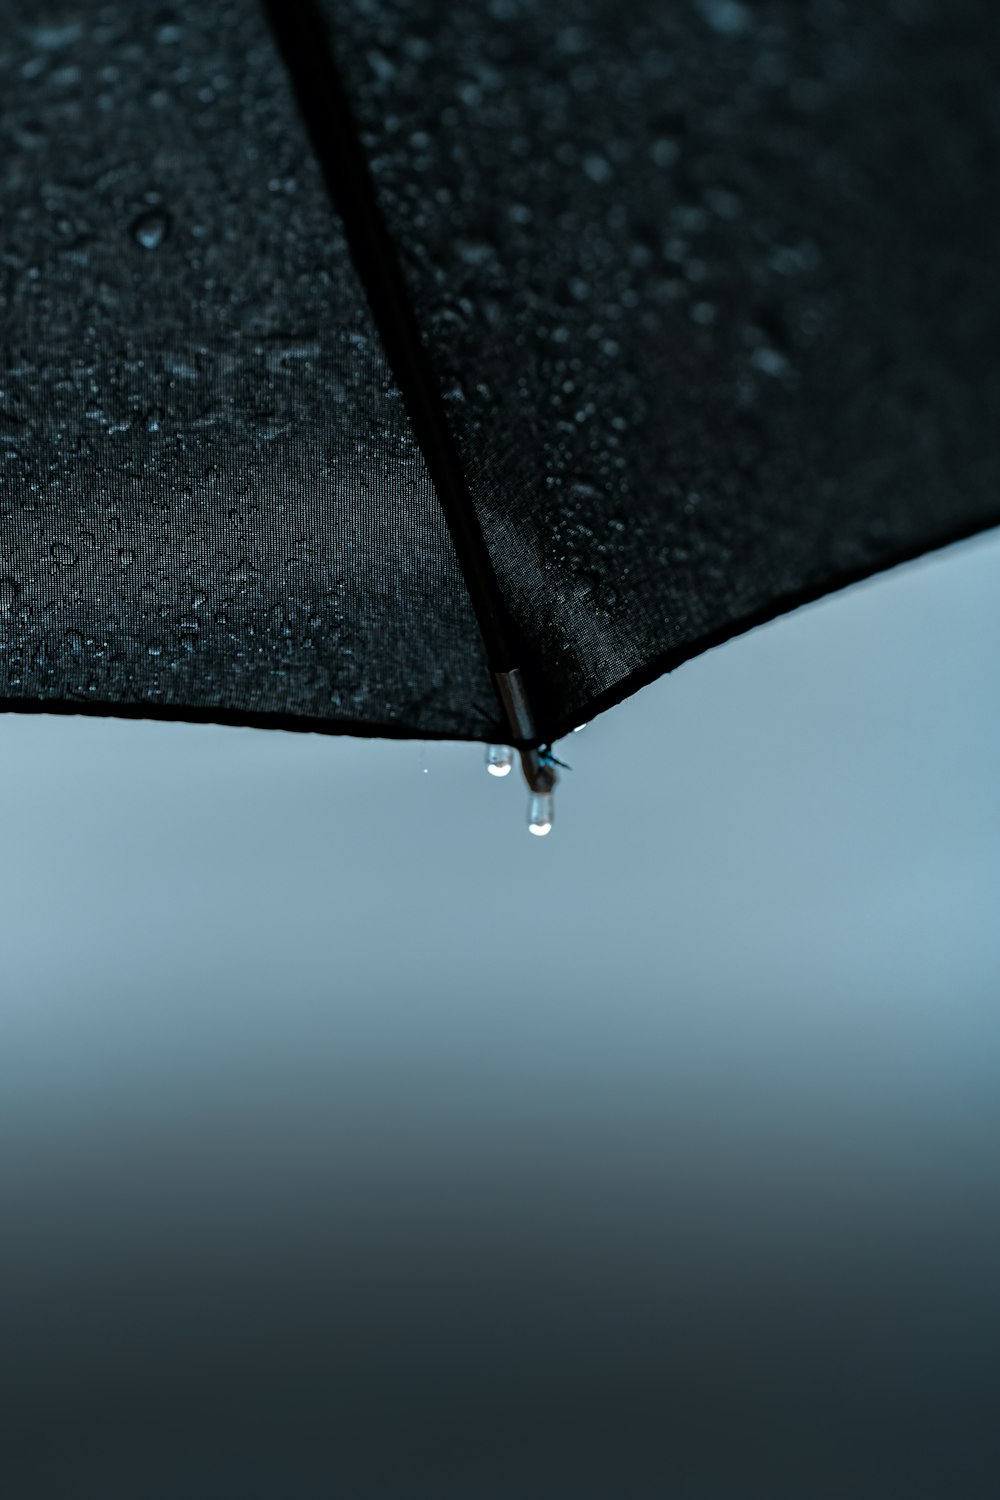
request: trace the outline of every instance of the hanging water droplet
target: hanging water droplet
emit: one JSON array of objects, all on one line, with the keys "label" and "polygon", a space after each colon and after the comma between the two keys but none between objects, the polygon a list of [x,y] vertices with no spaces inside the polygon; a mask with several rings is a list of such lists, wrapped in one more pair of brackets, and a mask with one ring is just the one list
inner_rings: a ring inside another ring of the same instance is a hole
[{"label": "hanging water droplet", "polygon": [[550,793],[533,793],[529,805],[529,831],[536,836],[546,836],[551,830],[554,819],[554,796]]},{"label": "hanging water droplet", "polygon": [[488,772],[492,775],[498,777],[504,777],[511,771],[514,761],[514,751],[508,746],[495,744],[487,746],[486,761]]},{"label": "hanging water droplet", "polygon": [[137,244],[147,250],[156,250],[167,237],[170,227],[170,218],[166,211],[161,209],[152,209],[138,216],[130,226],[130,233]]},{"label": "hanging water droplet", "polygon": [[582,731],[587,728],[587,720],[585,722],[575,727],[573,731],[574,733],[578,733]]}]

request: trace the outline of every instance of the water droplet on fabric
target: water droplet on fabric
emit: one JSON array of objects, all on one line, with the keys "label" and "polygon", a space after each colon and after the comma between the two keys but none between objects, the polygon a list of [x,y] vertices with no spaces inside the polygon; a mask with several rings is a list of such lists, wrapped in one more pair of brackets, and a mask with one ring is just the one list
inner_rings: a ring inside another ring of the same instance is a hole
[{"label": "water droplet on fabric", "polygon": [[171,222],[170,217],[165,210],[156,208],[142,213],[133,221],[130,230],[133,240],[143,249],[152,251],[160,247],[168,236]]},{"label": "water droplet on fabric", "polygon": [[653,142],[650,154],[655,165],[662,168],[667,168],[673,166],[680,156],[680,147],[677,141],[666,137],[660,137]]},{"label": "water droplet on fabric", "polygon": [[71,546],[62,542],[55,542],[50,549],[50,555],[59,566],[69,567],[77,563],[78,556]]},{"label": "water droplet on fabric", "polygon": [[767,346],[762,346],[754,351],[751,357],[751,362],[755,368],[767,375],[778,378],[787,373],[790,368],[789,360],[779,352]]},{"label": "water droplet on fabric", "polygon": [[699,0],[699,8],[708,24],[717,32],[723,35],[738,35],[746,30],[750,22],[750,15],[745,5],[736,0]]},{"label": "water droplet on fabric", "polygon": [[372,50],[368,55],[368,61],[372,71],[380,84],[388,83],[394,79],[396,72],[395,64],[379,50]]},{"label": "water droplet on fabric", "polygon": [[41,24],[32,28],[31,35],[36,46],[45,51],[56,51],[71,45],[79,40],[83,29],[79,23],[68,22],[64,24]]},{"label": "water droplet on fabric", "polygon": [[584,171],[593,183],[601,184],[609,182],[613,176],[613,170],[611,165],[605,157],[595,154],[584,157],[583,166]]}]

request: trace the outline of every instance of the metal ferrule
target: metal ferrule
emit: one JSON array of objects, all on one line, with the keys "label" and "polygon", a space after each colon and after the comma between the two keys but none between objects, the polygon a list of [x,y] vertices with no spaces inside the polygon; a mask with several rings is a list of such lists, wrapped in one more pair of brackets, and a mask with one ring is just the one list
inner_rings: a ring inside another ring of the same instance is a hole
[{"label": "metal ferrule", "polygon": [[521,671],[515,668],[510,671],[495,673],[497,689],[512,733],[512,742],[519,752],[524,779],[532,793],[546,794],[553,790],[558,779],[555,767],[545,761],[540,750],[525,744],[537,739],[537,729],[531,709]]},{"label": "metal ferrule", "polygon": [[544,793],[551,792],[557,783],[558,775],[555,767],[543,761],[539,749],[521,750],[520,755],[523,774],[528,786],[533,792]]},{"label": "metal ferrule", "polygon": [[521,672],[516,668],[506,672],[498,672],[494,674],[496,685],[512,734],[512,743],[518,746],[536,739],[537,731]]}]

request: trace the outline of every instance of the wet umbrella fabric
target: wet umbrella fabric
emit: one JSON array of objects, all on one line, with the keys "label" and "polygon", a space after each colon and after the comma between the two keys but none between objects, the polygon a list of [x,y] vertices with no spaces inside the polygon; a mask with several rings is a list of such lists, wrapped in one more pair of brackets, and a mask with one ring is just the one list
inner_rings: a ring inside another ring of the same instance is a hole
[{"label": "wet umbrella fabric", "polygon": [[512,740],[494,676],[518,668],[542,743],[715,642],[844,583],[1000,521],[1000,301],[995,290],[995,198],[1000,131],[992,75],[1000,15],[990,0],[929,0],[892,6],[637,0],[403,0],[320,5],[2,2],[0,243],[3,343],[0,385],[0,695],[4,706],[197,718],[369,734]]}]

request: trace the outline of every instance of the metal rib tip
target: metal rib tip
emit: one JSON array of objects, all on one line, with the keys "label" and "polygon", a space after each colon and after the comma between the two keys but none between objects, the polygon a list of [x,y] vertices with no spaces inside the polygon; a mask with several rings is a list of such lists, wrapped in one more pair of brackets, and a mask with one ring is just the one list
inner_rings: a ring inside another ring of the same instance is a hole
[{"label": "metal rib tip", "polygon": [[515,741],[529,741],[536,736],[535,722],[521,671],[516,668],[507,671],[494,673],[498,693]]}]

